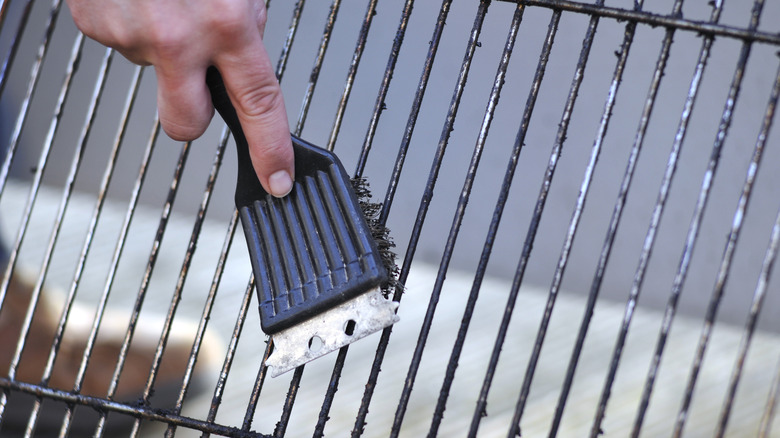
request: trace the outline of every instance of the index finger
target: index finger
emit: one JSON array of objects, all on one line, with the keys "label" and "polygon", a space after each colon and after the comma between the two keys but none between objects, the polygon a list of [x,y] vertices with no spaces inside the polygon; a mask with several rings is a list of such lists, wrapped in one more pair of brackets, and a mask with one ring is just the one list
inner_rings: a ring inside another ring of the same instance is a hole
[{"label": "index finger", "polygon": [[248,143],[250,156],[259,180],[268,193],[278,197],[285,196],[292,188],[294,177],[294,159],[287,115],[281,90],[269,58],[258,33],[253,41],[248,41],[238,53],[223,53],[214,61],[222,75],[226,90],[235,109]]}]

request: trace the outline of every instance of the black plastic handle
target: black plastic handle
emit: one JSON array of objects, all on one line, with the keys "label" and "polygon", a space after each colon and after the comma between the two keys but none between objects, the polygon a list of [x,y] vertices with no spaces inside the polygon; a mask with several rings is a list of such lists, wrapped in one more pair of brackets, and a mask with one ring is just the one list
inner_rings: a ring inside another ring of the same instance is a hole
[{"label": "black plastic handle", "polygon": [[249,153],[248,144],[236,112],[232,104],[219,71],[213,66],[207,69],[206,82],[210,91],[213,105],[226,123],[233,134],[237,148],[238,162],[237,184],[235,195],[236,206],[243,206],[249,204],[253,200],[267,195],[256,175]]}]

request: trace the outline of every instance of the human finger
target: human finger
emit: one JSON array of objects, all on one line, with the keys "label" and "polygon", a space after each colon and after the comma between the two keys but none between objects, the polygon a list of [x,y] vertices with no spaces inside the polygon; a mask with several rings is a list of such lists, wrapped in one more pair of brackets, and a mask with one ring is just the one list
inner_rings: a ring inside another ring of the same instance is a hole
[{"label": "human finger", "polygon": [[254,43],[247,46],[244,53],[238,56],[229,56],[220,57],[217,67],[222,73],[226,88],[235,109],[248,143],[250,156],[259,180],[267,192],[278,197],[284,197],[292,188],[295,174],[293,153],[287,116],[281,89],[273,71],[270,60],[258,35]]},{"label": "human finger", "polygon": [[205,68],[191,67],[177,67],[166,64],[155,66],[158,83],[158,108],[161,125],[167,134],[175,140],[184,141],[193,140],[203,134],[210,122],[214,111],[205,81]]}]

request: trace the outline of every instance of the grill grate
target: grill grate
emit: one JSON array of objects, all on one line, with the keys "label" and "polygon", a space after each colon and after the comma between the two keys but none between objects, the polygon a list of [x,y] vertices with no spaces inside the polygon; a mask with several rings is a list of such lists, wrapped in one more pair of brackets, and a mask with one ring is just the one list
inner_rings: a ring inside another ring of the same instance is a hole
[{"label": "grill grate", "polygon": [[[399,3],[364,0],[359,4],[271,1],[265,40],[270,52],[281,52],[276,69],[288,103],[301,101],[293,133],[335,151],[356,176],[367,176],[382,204],[378,220],[391,228],[401,257],[399,324],[279,378],[267,380],[264,364],[274,346],[260,334],[254,285],[243,245],[232,246],[238,218],[231,204],[235,161],[226,128],[213,125],[201,140],[179,145],[159,134],[153,77],[78,33],[61,2],[6,1],[0,6],[0,103],[5,116],[0,138],[7,152],[0,173],[0,209],[8,262],[0,286],[0,323],[18,313],[19,331],[7,345],[0,384],[0,431],[21,436],[73,436],[85,420],[96,436],[130,435],[315,436],[602,436],[778,436],[776,408],[780,392],[780,293],[771,278],[780,242],[779,179],[773,170],[780,157],[780,142],[771,135],[780,89],[780,30],[777,26],[780,2],[592,1],[541,0]],[[87,388],[101,347],[115,325],[118,336],[104,388],[96,394]],[[184,333],[186,353],[175,352],[183,363],[167,401],[165,367]],[[52,316],[52,338],[39,345],[34,320]],[[123,399],[122,385],[141,368],[141,382],[133,401]],[[23,306],[14,305],[14,283],[28,277],[30,291]],[[58,366],[73,361],[72,381],[64,387],[56,381]],[[138,364],[132,351],[153,332],[147,361]],[[29,378],[31,348],[41,347],[40,372]],[[75,353],[69,350],[75,337],[83,341]]]}]

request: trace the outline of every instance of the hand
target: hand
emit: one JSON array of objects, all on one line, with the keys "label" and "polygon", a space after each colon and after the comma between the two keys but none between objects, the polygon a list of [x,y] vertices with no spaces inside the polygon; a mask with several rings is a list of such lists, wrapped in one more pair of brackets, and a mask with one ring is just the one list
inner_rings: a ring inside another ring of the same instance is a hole
[{"label": "hand", "polygon": [[294,160],[284,101],[271,62],[261,40],[267,13],[262,0],[67,0],[77,27],[86,35],[120,52],[134,63],[154,66],[158,81],[158,107],[161,125],[168,135],[176,140],[191,140],[200,136],[206,129],[214,112],[205,82],[206,69],[212,65],[219,69],[248,141],[253,165],[263,187],[271,194],[281,197],[291,191],[294,174]]}]

